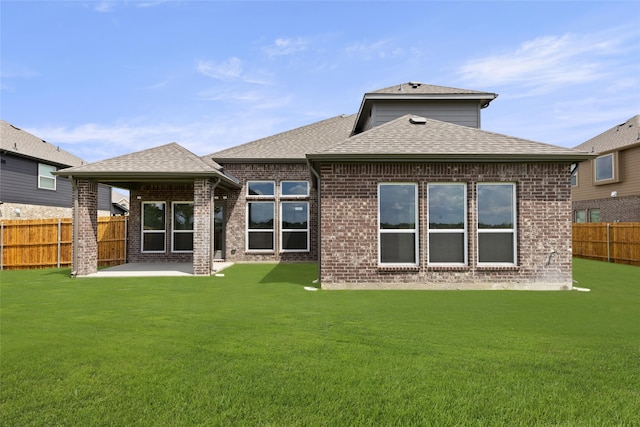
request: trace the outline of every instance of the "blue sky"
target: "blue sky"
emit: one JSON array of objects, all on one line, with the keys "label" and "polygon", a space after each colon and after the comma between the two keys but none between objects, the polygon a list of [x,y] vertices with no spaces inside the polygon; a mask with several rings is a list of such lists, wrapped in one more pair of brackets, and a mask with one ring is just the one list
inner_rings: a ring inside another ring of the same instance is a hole
[{"label": "blue sky", "polygon": [[1,80],[0,117],[91,162],[176,141],[200,156],[330,117],[357,112],[364,93],[409,81],[493,92],[500,94],[483,113],[482,129],[571,148],[640,112],[640,1],[502,1],[498,2],[308,1],[70,1],[0,1],[0,66]]}]

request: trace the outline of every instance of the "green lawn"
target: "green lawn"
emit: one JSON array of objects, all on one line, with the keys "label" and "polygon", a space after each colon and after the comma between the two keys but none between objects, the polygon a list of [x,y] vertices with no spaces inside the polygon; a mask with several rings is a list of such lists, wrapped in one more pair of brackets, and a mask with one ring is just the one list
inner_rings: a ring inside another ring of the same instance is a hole
[{"label": "green lawn", "polygon": [[93,279],[70,279],[69,270],[1,271],[1,337],[0,426],[51,425],[82,426],[98,425],[343,426],[478,425],[521,426],[542,425],[583,426],[640,425],[640,268],[576,259],[574,274],[579,286],[592,289],[588,292],[468,291],[304,291],[316,275],[316,265],[237,265],[224,271],[225,277]]}]

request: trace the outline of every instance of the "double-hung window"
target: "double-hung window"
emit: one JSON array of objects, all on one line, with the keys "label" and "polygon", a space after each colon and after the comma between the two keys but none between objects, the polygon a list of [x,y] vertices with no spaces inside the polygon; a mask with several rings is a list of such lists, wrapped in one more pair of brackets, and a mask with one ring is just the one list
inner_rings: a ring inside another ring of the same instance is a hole
[{"label": "double-hung window", "polygon": [[414,266],[418,264],[418,231],[417,184],[411,183],[381,183],[378,187],[378,223],[379,265],[387,265]]},{"label": "double-hung window", "polygon": [[42,189],[51,190],[56,190],[56,176],[52,174],[58,169],[54,166],[40,163],[38,165],[38,188]]},{"label": "double-hung window", "polygon": [[166,230],[166,224],[165,213],[166,207],[165,202],[142,202],[142,252],[147,252],[156,253],[165,252]]},{"label": "double-hung window", "polygon": [[514,183],[477,183],[477,208],[478,258],[478,264],[507,265],[516,265],[516,187]]},{"label": "double-hung window", "polygon": [[247,251],[258,251],[271,252],[275,250],[275,181],[247,181],[247,230],[246,247]]},{"label": "double-hung window", "polygon": [[466,183],[432,183],[427,185],[428,222],[428,261],[432,264],[455,265],[467,265],[467,216]]},{"label": "double-hung window", "polygon": [[172,252],[193,252],[194,222],[194,202],[173,202],[173,216],[172,239]]},{"label": "double-hung window", "polygon": [[281,211],[280,215],[281,225],[281,250],[284,252],[305,252],[309,250],[309,203],[305,201],[283,201],[281,204]]}]

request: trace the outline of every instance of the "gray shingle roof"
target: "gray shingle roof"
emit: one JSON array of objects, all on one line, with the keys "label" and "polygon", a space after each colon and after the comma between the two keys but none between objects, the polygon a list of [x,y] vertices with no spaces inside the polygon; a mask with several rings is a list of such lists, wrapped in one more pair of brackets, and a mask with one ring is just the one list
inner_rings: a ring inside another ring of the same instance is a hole
[{"label": "gray shingle roof", "polygon": [[435,85],[425,84],[418,82],[409,82],[373,91],[368,93],[375,94],[411,94],[436,95],[455,95],[459,94],[472,95],[474,94],[479,95],[495,95],[492,93],[466,89],[455,88]]},{"label": "gray shingle roof", "polygon": [[491,161],[581,160],[591,157],[588,153],[580,152],[575,150],[518,138],[451,123],[409,115],[405,115],[399,118],[351,137],[341,143],[322,152],[309,154],[307,158],[316,160],[331,159],[381,161],[394,159],[396,160]]},{"label": "gray shingle roof", "polygon": [[625,122],[615,126],[579,145],[575,148],[579,150],[593,152],[599,154],[618,150],[622,148],[640,143],[640,115],[636,115]]},{"label": "gray shingle roof", "polygon": [[3,120],[0,120],[0,149],[12,154],[62,166],[79,166],[87,163],[82,159],[27,132],[18,128]]},{"label": "gray shingle roof", "polygon": [[213,153],[202,158],[212,158],[221,163],[237,161],[245,161],[249,160],[266,161],[288,160],[305,161],[305,155],[323,150],[345,140],[350,134],[355,120],[355,115],[341,115],[288,131]]},{"label": "gray shingle roof", "polygon": [[98,179],[123,180],[133,180],[142,178],[175,179],[218,176],[229,182],[238,182],[233,178],[225,175],[220,165],[211,160],[205,161],[185,148],[175,142],[164,145],[76,167],[61,170],[57,174],[64,176],[91,177]]}]

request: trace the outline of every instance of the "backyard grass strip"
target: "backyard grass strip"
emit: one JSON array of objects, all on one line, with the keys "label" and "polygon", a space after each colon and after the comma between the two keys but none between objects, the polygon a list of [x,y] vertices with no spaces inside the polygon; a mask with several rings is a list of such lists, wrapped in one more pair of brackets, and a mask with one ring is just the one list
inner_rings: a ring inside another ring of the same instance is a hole
[{"label": "backyard grass strip", "polygon": [[637,322],[640,303],[640,268],[575,259],[574,274],[579,286],[592,292],[474,291],[304,291],[316,277],[315,264],[244,264],[226,269],[224,277],[188,277],[89,279],[70,279],[68,269],[1,272],[0,425],[284,425],[288,426],[429,425],[640,425],[640,329]]}]

